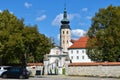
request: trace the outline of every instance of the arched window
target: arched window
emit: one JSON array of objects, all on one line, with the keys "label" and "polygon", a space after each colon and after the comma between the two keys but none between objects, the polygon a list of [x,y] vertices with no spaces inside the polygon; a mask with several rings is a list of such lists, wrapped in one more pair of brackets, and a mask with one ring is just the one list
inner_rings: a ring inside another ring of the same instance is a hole
[{"label": "arched window", "polygon": [[64,35],[64,30],[63,33]]},{"label": "arched window", "polygon": [[68,45],[68,41],[67,39],[67,43]]},{"label": "arched window", "polygon": [[67,30],[67,35],[69,33]]}]

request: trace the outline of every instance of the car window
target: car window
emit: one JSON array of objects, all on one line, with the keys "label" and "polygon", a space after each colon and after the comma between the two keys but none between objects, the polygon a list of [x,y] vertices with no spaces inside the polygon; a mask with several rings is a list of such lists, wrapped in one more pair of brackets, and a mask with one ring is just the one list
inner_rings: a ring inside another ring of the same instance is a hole
[{"label": "car window", "polygon": [[14,68],[9,68],[11,69],[8,71],[13,72],[15,71]]},{"label": "car window", "polygon": [[11,67],[10,72],[19,72],[21,70],[18,68],[12,68]]},{"label": "car window", "polygon": [[7,70],[11,68],[10,67],[6,67],[3,69]]},{"label": "car window", "polygon": [[16,68],[16,70],[14,71],[18,72],[21,70]]},{"label": "car window", "polygon": [[6,67],[3,69],[7,70],[9,68]]}]

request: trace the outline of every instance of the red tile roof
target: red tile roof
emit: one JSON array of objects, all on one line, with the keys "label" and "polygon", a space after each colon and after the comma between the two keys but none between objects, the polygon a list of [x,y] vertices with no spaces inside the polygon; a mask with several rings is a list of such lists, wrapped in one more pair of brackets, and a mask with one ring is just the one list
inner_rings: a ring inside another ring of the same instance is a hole
[{"label": "red tile roof", "polygon": [[86,37],[80,37],[78,40],[74,41],[73,45],[70,46],[69,49],[82,48],[86,48],[87,40],[88,42],[89,37],[85,36]]},{"label": "red tile roof", "polygon": [[43,66],[43,63],[27,63],[27,66]]}]

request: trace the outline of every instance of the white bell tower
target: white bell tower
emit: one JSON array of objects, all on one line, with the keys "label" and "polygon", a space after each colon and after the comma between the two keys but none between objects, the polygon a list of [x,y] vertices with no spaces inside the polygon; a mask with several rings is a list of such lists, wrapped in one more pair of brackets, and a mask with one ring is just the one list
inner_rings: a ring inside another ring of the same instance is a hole
[{"label": "white bell tower", "polygon": [[71,35],[71,31],[69,23],[70,23],[68,19],[67,18],[67,12],[65,7],[64,10],[63,19],[61,21],[62,24],[60,30],[60,45],[63,49],[64,52],[68,52],[68,48],[70,45]]}]

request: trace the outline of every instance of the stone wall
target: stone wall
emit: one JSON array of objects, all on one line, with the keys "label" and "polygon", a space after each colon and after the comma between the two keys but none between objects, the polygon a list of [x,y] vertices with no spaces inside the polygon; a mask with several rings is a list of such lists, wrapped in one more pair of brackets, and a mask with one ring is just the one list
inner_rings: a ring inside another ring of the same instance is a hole
[{"label": "stone wall", "polygon": [[81,76],[91,76],[106,77],[120,77],[120,62],[112,62],[98,63],[92,62],[90,63],[70,63],[68,66],[68,75]]},{"label": "stone wall", "polygon": [[30,71],[30,76],[34,76],[38,75],[38,74],[36,74],[37,71],[41,72],[39,74],[40,75],[44,74],[43,73],[43,63],[28,63],[27,66],[28,71]]}]

